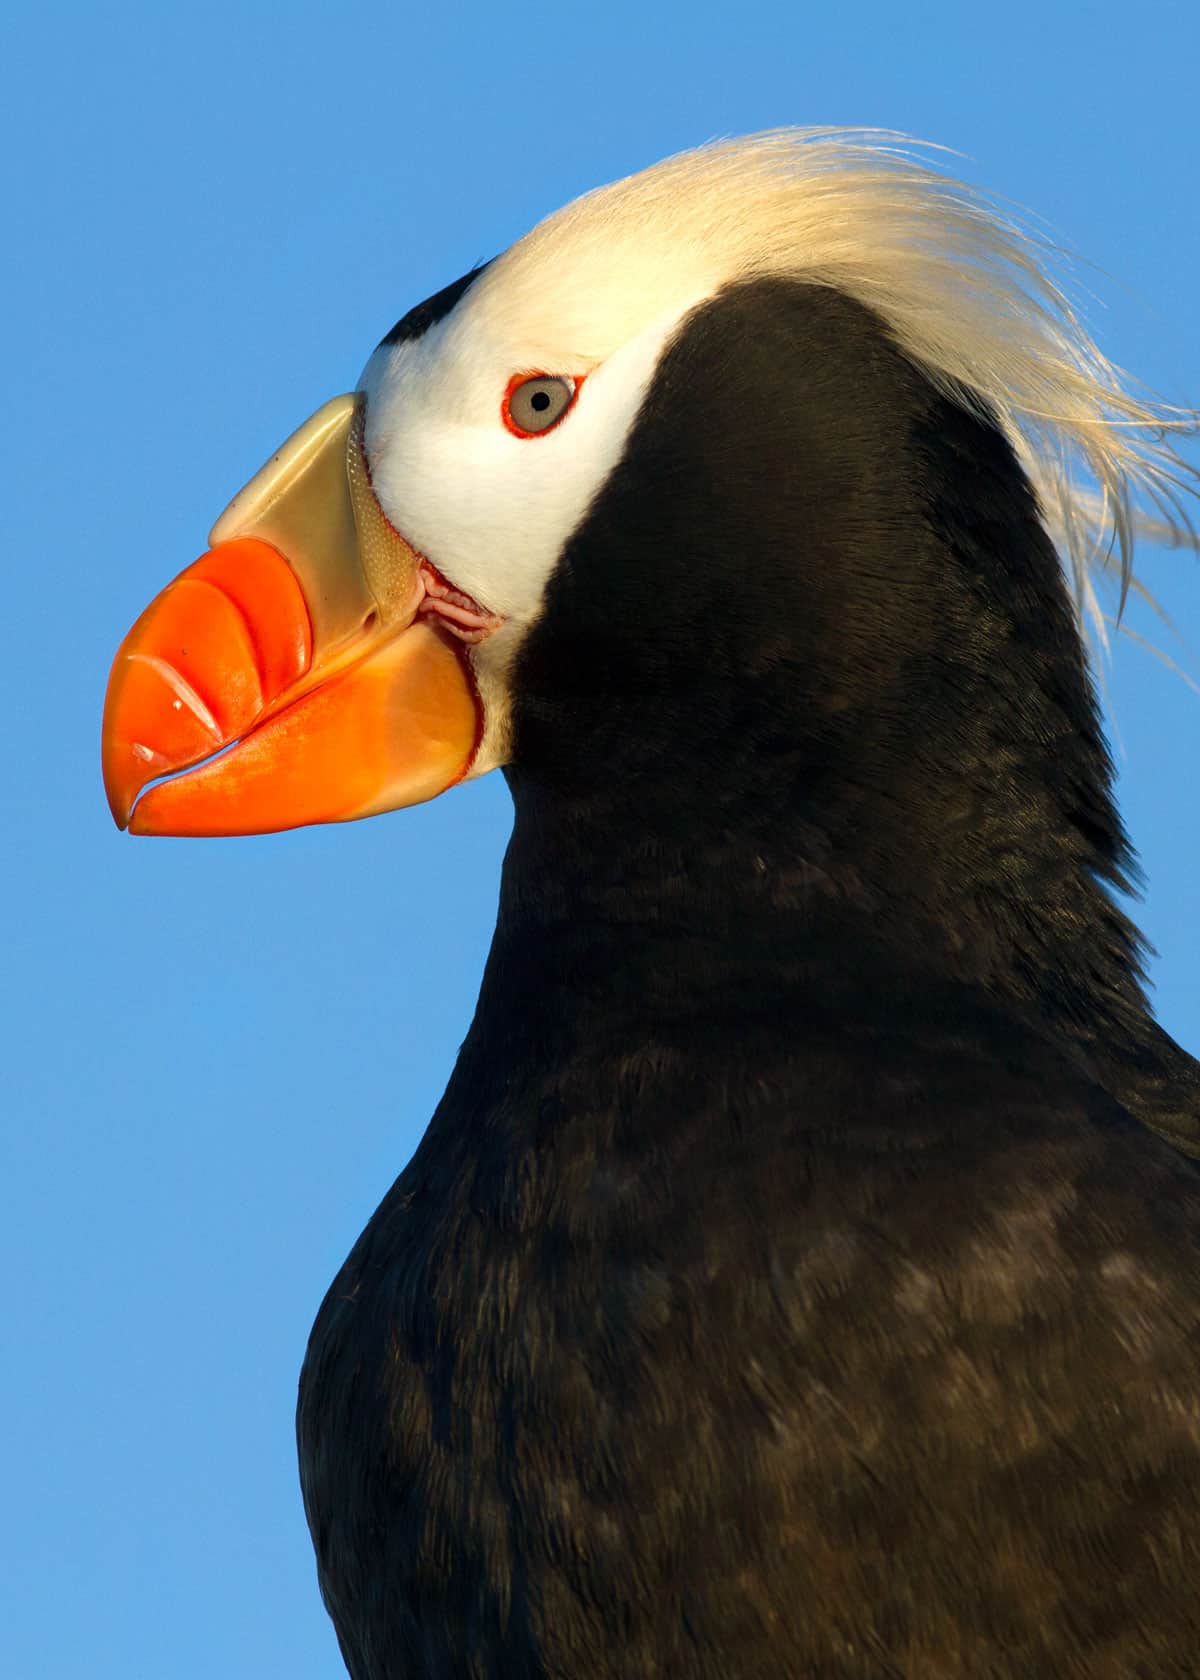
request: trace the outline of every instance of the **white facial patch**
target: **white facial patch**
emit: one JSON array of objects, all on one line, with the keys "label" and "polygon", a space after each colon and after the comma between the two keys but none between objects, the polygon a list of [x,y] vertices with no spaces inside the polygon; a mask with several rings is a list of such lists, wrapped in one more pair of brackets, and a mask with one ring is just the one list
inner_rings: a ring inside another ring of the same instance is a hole
[{"label": "white facial patch", "polygon": [[[541,611],[545,588],[569,539],[622,455],[630,429],[667,343],[696,297],[677,302],[597,366],[561,353],[552,364],[526,334],[510,346],[501,341],[491,309],[472,309],[469,291],[449,317],[416,340],[379,348],[366,367],[360,386],[367,396],[365,447],[376,495],[391,524],[452,583],[506,623],[470,652],[485,709],[485,736],[471,774],[478,775],[506,761],[508,733],[507,679],[516,649]],[[526,438],[513,435],[502,419],[502,402],[512,376],[533,371],[583,380],[571,410],[550,432]]]}]

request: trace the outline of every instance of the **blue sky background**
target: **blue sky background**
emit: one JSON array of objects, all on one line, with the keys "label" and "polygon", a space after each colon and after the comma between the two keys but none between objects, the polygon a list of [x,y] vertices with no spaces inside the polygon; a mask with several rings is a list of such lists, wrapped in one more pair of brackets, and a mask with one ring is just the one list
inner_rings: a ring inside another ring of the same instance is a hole
[{"label": "blue sky background", "polygon": [[[795,122],[889,125],[963,150],[966,175],[1033,209],[1103,272],[1081,277],[1102,299],[1088,314],[1106,349],[1169,399],[1200,403],[1197,77],[1200,11],[1190,0],[1129,4],[741,4],[279,5],[42,5],[8,23],[0,72],[4,224],[3,621],[0,1019],[4,1494],[0,1530],[0,1672],[14,1680],[336,1679],[343,1671],[316,1589],[294,1472],[291,1408],[305,1338],[323,1289],[424,1127],[468,1022],[490,933],[510,803],[497,777],[429,806],[356,825],[239,842],[132,842],[112,829],[99,781],[98,728],[107,667],[121,634],[152,593],[202,549],[212,517],[285,435],[328,396],[352,386],[371,347],[400,313],[578,192],[708,137]],[[1200,1048],[1200,908],[1195,865],[1200,697],[1127,642],[1110,678],[1121,731],[1123,804],[1150,879],[1141,919],[1154,944],[1159,1016],[1182,1041]],[[1199,676],[1200,585],[1188,557],[1148,554],[1146,569],[1187,639],[1176,655]]]}]

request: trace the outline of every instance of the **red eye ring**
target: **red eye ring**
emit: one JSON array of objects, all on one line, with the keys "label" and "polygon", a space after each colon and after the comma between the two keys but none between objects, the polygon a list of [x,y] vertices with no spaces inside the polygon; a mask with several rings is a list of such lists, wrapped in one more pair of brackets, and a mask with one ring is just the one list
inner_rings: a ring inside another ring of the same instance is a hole
[{"label": "red eye ring", "polygon": [[[508,382],[501,404],[501,418],[507,430],[513,435],[522,439],[539,438],[548,435],[556,429],[573,409],[586,375],[575,376],[551,374],[541,370],[528,370],[513,375]],[[530,430],[520,425],[513,417],[511,407],[513,395],[526,384],[536,380],[543,380],[569,385],[571,389],[570,399],[560,413],[547,425],[537,430]]]}]

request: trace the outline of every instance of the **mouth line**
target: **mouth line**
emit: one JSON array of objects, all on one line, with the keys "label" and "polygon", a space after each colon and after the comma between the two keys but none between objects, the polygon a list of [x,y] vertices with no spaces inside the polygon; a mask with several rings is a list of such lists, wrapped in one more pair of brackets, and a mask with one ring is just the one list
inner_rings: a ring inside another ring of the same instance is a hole
[{"label": "mouth line", "polygon": [[124,828],[128,830],[132,828],[137,810],[148,794],[167,783],[186,779],[193,773],[203,769],[236,750],[268,715],[264,713],[262,718],[256,719],[254,724],[235,739],[222,743],[202,758],[180,768],[164,772],[143,784],[130,807]]}]

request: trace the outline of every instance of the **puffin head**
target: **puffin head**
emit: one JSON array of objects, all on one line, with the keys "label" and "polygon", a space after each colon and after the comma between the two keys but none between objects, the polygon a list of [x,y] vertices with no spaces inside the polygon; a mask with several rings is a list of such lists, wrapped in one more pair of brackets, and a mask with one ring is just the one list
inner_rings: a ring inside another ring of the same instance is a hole
[{"label": "puffin head", "polygon": [[[208,548],[140,616],[116,655],[104,713],[103,772],[115,821],[139,834],[233,835],[343,820],[418,802],[493,767],[582,789],[610,777],[678,795],[677,765],[720,786],[749,751],[781,764],[800,750],[811,774],[869,736],[885,758],[941,707],[947,729],[1015,644],[1078,643],[1059,558],[1082,611],[1097,614],[1088,567],[1117,553],[1126,584],[1140,503],[1180,529],[1170,494],[1182,470],[1168,434],[1193,422],[1134,395],[1087,335],[1046,270],[1047,249],[889,136],[813,130],[771,134],[700,149],[587,195],[402,317],[370,357],[356,391],[327,403],[283,446],[218,519]],[[1012,574],[1004,611],[988,595],[991,562]],[[943,651],[915,667],[913,628]],[[1029,738],[1054,737],[1045,707]]]}]

